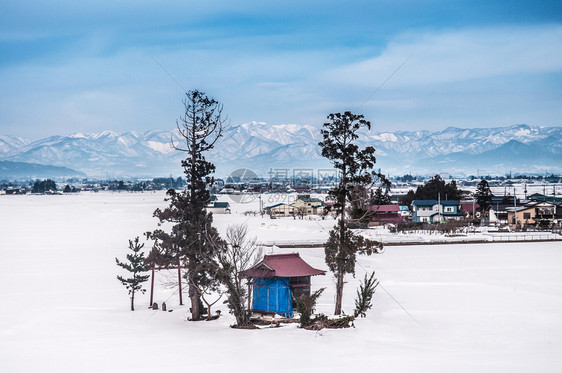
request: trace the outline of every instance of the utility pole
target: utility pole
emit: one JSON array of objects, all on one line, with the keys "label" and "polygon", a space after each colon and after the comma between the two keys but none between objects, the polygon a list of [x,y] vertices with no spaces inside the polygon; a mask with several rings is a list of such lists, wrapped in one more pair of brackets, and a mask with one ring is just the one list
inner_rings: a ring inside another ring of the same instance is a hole
[{"label": "utility pole", "polygon": [[516,192],[515,192],[516,190],[514,186],[514,213],[515,225],[515,229],[517,229],[517,219],[516,202]]},{"label": "utility pole", "polygon": [[441,223],[441,208],[440,197],[440,193],[438,193],[438,223]]}]

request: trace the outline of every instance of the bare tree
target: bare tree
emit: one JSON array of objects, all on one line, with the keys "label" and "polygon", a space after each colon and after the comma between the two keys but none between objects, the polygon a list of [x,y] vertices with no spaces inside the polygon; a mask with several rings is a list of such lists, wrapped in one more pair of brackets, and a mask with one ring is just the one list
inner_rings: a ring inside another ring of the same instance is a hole
[{"label": "bare tree", "polygon": [[228,305],[231,313],[235,315],[237,326],[246,326],[250,324],[249,316],[249,311],[246,306],[249,297],[249,293],[246,287],[243,283],[244,278],[242,277],[241,272],[247,269],[258,261],[262,257],[263,251],[256,238],[248,238],[248,232],[247,225],[242,224],[228,226],[226,235],[227,249],[220,255],[219,260],[221,267],[220,276],[222,283],[226,286],[228,295]]}]

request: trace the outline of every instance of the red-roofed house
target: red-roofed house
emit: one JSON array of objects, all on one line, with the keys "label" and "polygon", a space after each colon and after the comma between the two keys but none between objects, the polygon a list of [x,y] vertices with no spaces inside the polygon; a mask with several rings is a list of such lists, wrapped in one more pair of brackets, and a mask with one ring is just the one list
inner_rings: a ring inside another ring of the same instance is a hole
[{"label": "red-roofed house", "polygon": [[395,224],[400,224],[405,223],[405,221],[401,214],[401,210],[399,205],[374,205],[369,208],[373,215],[369,224],[371,226],[375,226],[382,225],[390,223]]},{"label": "red-roofed house", "polygon": [[465,215],[465,217],[470,219],[471,218],[479,217],[479,213],[478,208],[479,210],[479,204],[474,202],[461,202],[460,205],[461,206],[461,210]]}]

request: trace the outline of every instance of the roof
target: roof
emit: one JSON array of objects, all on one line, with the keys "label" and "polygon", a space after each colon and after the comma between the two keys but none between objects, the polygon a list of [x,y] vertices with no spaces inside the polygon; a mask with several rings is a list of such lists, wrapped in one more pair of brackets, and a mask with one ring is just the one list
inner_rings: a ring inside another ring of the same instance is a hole
[{"label": "roof", "polygon": [[400,215],[396,213],[385,213],[381,214],[375,214],[372,219],[373,222],[392,223],[405,223],[405,222],[404,218]]},{"label": "roof", "polygon": [[435,200],[414,200],[413,202],[412,200],[412,205],[421,206],[432,206],[441,203],[441,205],[446,206],[455,206],[459,205],[459,201],[453,200],[443,200],[439,201]]},{"label": "roof", "polygon": [[499,211],[508,211],[505,209],[512,208],[513,206],[513,204],[492,204],[491,206],[491,210],[494,211],[498,212]]},{"label": "roof", "polygon": [[322,200],[318,198],[304,197],[297,197],[297,201],[298,200],[305,202],[318,202],[323,203],[323,201]]},{"label": "roof", "polygon": [[461,209],[464,211],[472,212],[474,208],[474,210],[478,210],[479,208],[479,204],[477,203],[461,203]]},{"label": "roof", "polygon": [[505,211],[510,212],[518,212],[527,210],[532,209],[535,207],[533,206],[519,206],[515,207],[507,207],[506,206]]},{"label": "roof", "polygon": [[399,212],[400,210],[400,206],[396,205],[373,205],[368,209],[373,212]]},{"label": "roof", "polygon": [[214,202],[212,207],[215,208],[228,208],[230,207],[228,202]]},{"label": "roof", "polygon": [[292,253],[288,254],[279,254],[265,255],[261,261],[249,269],[241,272],[244,277],[259,278],[286,277],[301,277],[317,275],[323,275],[326,271],[313,268],[302,259],[298,253]]},{"label": "roof", "polygon": [[279,203],[277,204],[265,207],[264,209],[266,210],[274,208],[281,206],[285,206],[293,208],[293,207],[284,203]]}]

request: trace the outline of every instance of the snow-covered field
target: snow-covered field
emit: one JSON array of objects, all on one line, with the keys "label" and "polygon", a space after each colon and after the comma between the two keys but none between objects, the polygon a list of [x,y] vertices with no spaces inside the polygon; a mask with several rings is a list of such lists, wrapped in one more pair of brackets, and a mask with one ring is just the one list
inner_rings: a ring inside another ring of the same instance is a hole
[{"label": "snow-covered field", "polygon": [[[293,324],[280,328],[249,331],[229,329],[232,319],[222,304],[216,307],[223,310],[223,317],[213,322],[186,322],[188,306],[179,306],[176,290],[164,288],[166,273],[158,274],[155,302],[165,301],[174,312],[148,311],[148,292],[137,299],[137,311],[130,312],[126,289],[114,278],[119,271],[113,258],[124,258],[127,251],[127,240],[155,228],[154,209],[165,206],[162,193],[85,193],[77,195],[53,196],[0,196],[0,296],[0,372],[168,372],[172,371],[241,372],[379,371],[384,372],[560,372],[562,361],[562,242],[412,246],[388,246],[384,254],[358,258],[357,278],[347,277],[343,310],[352,312],[356,286],[364,273],[375,269],[381,284],[374,298],[374,306],[367,318],[356,321],[356,328],[315,332],[300,330]],[[251,209],[250,205],[233,205],[234,215],[215,216],[216,224],[223,233],[229,223],[247,221],[251,232],[263,241],[323,239],[334,222],[250,217],[236,213]],[[319,301],[317,311],[329,314],[333,311],[334,280],[329,275],[313,277],[313,288],[328,287]],[[325,269],[322,249],[298,249],[303,258],[315,267]]]}]

